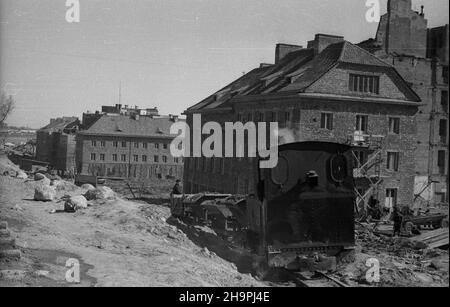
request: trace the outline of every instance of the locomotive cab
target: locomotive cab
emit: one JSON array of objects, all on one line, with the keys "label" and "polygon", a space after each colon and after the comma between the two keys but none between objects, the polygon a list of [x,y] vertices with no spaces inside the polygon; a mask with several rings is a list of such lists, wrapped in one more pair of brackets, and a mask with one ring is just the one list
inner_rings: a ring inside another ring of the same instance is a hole
[{"label": "locomotive cab", "polygon": [[351,148],[347,145],[319,142],[304,142],[283,145],[279,147],[279,154],[278,165],[272,169],[259,169],[256,189],[258,194],[248,198],[249,241],[254,248],[258,250],[259,254],[266,256],[269,267],[288,267],[297,261],[299,256],[318,253],[334,256],[344,250],[354,247],[354,201],[355,203]]}]

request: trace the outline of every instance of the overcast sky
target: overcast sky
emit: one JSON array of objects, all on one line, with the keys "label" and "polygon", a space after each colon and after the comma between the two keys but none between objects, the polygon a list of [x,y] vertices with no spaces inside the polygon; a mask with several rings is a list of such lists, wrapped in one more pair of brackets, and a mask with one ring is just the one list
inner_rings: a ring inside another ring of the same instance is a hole
[{"label": "overcast sky", "polygon": [[[44,126],[51,117],[81,115],[83,111],[100,109],[101,105],[112,105],[118,103],[119,84],[122,83],[122,103],[144,107],[157,106],[162,114],[178,114],[241,75],[263,63],[273,63],[275,44],[279,42],[306,45],[307,40],[313,39],[315,33],[342,34],[348,41],[357,42],[375,36],[377,24],[365,21],[365,0],[109,0],[81,0],[81,22],[68,24],[65,19],[66,9],[64,0],[0,0],[0,82],[2,90],[14,95],[17,103],[16,110],[7,122],[12,125],[27,125],[33,128]],[[430,27],[448,23],[448,0],[415,0],[413,5],[418,11],[423,3]],[[384,12],[387,0],[383,0],[382,6]]]}]

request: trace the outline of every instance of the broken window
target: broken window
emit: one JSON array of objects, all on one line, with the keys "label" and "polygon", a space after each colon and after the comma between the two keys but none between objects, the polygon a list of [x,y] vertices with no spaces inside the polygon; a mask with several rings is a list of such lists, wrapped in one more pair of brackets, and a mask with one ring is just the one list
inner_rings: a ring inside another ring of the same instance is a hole
[{"label": "broken window", "polygon": [[358,131],[365,133],[367,133],[368,129],[368,116],[366,115],[357,115],[356,118],[356,125],[355,130]]},{"label": "broken window", "polygon": [[399,134],[400,132],[400,118],[389,117],[389,133],[394,134]]},{"label": "broken window", "polygon": [[370,76],[364,75],[350,74],[349,83],[349,90],[353,92],[371,93],[375,94],[379,94],[379,77],[377,76]]},{"label": "broken window", "polygon": [[438,150],[438,159],[437,163],[440,176],[441,175],[445,175],[446,165],[446,153],[444,150],[440,150],[439,152]]},{"label": "broken window", "polygon": [[322,129],[333,130],[333,114],[331,113],[322,113],[321,116],[321,127]]},{"label": "broken window", "polygon": [[399,152],[387,152],[387,170],[396,171],[398,171],[399,167]]},{"label": "broken window", "polygon": [[385,206],[386,208],[393,209],[397,204],[397,189],[386,189],[386,193]]}]

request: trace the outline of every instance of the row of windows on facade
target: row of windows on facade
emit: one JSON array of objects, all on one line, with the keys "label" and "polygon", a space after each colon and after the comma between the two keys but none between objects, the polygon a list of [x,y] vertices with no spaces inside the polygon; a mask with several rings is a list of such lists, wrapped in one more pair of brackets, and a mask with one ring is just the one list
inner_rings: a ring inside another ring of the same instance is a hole
[{"label": "row of windows on facade", "polygon": [[[253,115],[256,121],[260,122],[264,122],[267,117],[267,121],[276,122],[278,121],[281,126],[287,126],[292,122],[300,122],[300,110],[296,108],[293,112],[293,117],[291,111],[277,112],[268,112],[267,116],[265,112],[250,113],[245,114],[241,113],[238,114],[238,121],[242,122],[246,121],[249,122],[253,121]],[[322,129],[333,130],[333,113],[321,113],[321,121],[320,126]],[[355,130],[358,131],[367,132],[368,128],[368,115],[356,115],[356,123]],[[389,117],[389,133],[394,134],[400,134],[400,118],[396,117]],[[443,112],[448,114],[448,91],[441,91],[441,101]],[[447,120],[440,120],[440,134],[441,138],[447,136]],[[372,81],[365,79],[362,81],[355,77],[355,86],[359,87],[360,83],[369,85],[369,89],[371,89],[372,84],[378,84],[378,81]],[[365,87],[363,84],[363,90]]]},{"label": "row of windows on facade", "polygon": [[[148,162],[148,156],[146,155],[138,156],[140,155],[132,155],[132,161],[135,162]],[[118,162],[119,160],[119,155],[117,154],[112,154],[111,157],[113,162]],[[173,162],[178,164],[183,162],[183,158],[174,157]],[[127,162],[127,155],[125,154],[121,154],[120,157],[120,161],[123,162]],[[97,159],[97,154],[95,153],[91,153],[90,157],[91,161],[96,161]],[[99,161],[106,161],[106,154],[99,154]],[[153,160],[156,164],[160,162],[159,156],[155,155]],[[168,163],[168,157],[166,156],[162,156],[162,162],[164,163]]]},{"label": "row of windows on facade", "polygon": [[[387,158],[386,169],[392,171],[398,171],[399,167],[400,157],[399,152],[387,152]],[[438,171],[440,175],[444,175],[446,170],[446,150],[439,150],[437,154],[438,156],[437,163]],[[354,151],[355,160],[355,164],[359,167],[363,167],[368,161],[368,156],[367,152],[363,151]]]},{"label": "row of windows on facade", "polygon": [[[334,130],[334,113],[325,112],[321,114],[320,129]],[[355,131],[361,131],[365,133],[368,131],[368,115],[356,115]],[[389,117],[389,121],[388,125],[389,133],[394,134],[400,134],[400,118],[396,117]],[[287,126],[291,121],[291,112],[287,111],[284,116],[284,123],[281,123]],[[256,116],[258,121],[263,122],[264,120],[264,113],[257,112]],[[270,121],[277,121],[277,112],[270,112]],[[243,121],[246,117],[242,114],[238,114],[238,121]],[[246,120],[251,121],[252,115],[250,112]],[[299,121],[300,116],[297,116],[297,120],[295,122]],[[294,110],[298,112],[300,110]]]},{"label": "row of windows on facade", "polygon": [[[133,142],[133,147],[137,149],[141,147],[141,145],[143,149],[148,149],[151,145],[152,143],[142,142]],[[123,148],[127,148],[127,142],[125,141],[120,141],[122,142],[117,141],[113,141],[112,143],[113,147],[118,148],[120,142],[121,147]],[[159,148],[168,149],[169,145],[166,143],[153,143],[154,149],[161,149]],[[106,141],[101,141],[97,142],[96,140],[92,140],[91,142],[91,146],[96,148],[98,143],[101,147],[106,147]]]}]

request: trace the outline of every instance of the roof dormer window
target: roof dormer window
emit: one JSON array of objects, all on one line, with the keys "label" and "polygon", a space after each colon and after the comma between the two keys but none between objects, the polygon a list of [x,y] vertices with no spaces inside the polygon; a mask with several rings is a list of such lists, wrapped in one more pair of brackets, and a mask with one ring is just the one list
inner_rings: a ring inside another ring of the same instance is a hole
[{"label": "roof dormer window", "polygon": [[350,74],[349,83],[349,90],[353,92],[379,94],[379,76],[360,75],[356,74]]}]

